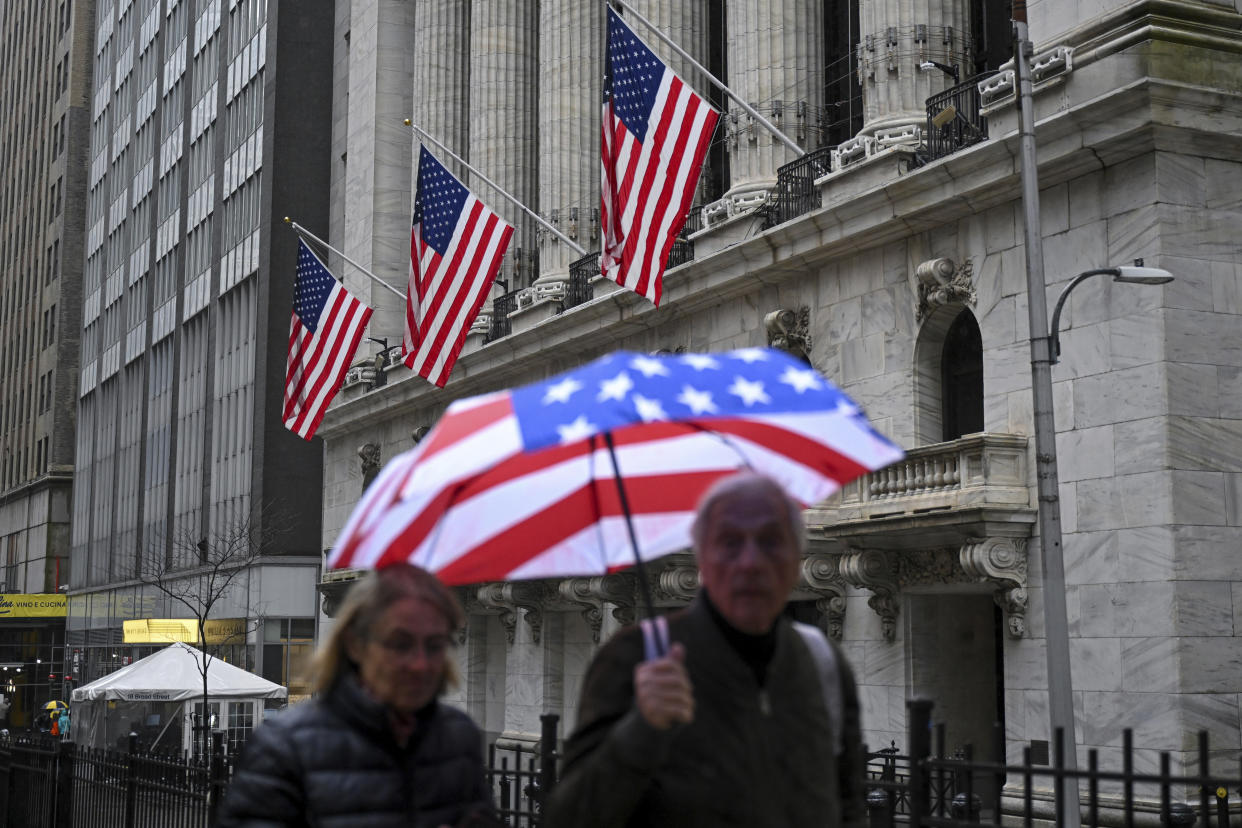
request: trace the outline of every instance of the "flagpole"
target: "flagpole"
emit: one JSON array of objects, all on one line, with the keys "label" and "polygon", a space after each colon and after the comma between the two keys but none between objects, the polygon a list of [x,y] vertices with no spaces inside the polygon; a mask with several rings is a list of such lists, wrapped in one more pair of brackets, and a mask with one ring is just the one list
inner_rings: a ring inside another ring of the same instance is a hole
[{"label": "flagpole", "polygon": [[581,256],[585,256],[587,251],[570,239],[541,217],[529,209],[520,201],[476,169],[446,146],[415,124],[408,118],[403,122],[423,138],[429,141],[486,183],[524,212],[543,226],[573,249]]},{"label": "flagpole", "polygon": [[377,276],[369,270],[354,261],[340,251],[287,216],[283,220],[293,228],[299,235],[303,235],[318,243],[390,291],[405,301],[406,295]]},{"label": "flagpole", "polygon": [[805,155],[806,151],[782,132],[752,106],[741,98],[647,19],[625,0],[614,0],[641,22],[678,55],[707,77],[750,115],[799,156]]}]

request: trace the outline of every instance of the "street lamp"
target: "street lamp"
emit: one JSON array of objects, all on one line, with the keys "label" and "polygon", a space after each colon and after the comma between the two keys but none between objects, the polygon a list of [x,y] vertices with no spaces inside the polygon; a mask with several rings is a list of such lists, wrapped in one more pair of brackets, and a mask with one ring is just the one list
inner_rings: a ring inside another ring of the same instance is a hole
[{"label": "street lamp", "polygon": [[1051,350],[1050,363],[1057,364],[1061,353],[1059,334],[1059,320],[1064,305],[1071,291],[1080,283],[1090,277],[1100,275],[1112,275],[1114,282],[1134,284],[1155,285],[1164,284],[1172,281],[1174,277],[1166,269],[1142,267],[1142,259],[1137,259],[1134,266],[1127,266],[1089,270],[1079,274],[1062,291],[1055,305],[1051,320],[1050,338]]}]

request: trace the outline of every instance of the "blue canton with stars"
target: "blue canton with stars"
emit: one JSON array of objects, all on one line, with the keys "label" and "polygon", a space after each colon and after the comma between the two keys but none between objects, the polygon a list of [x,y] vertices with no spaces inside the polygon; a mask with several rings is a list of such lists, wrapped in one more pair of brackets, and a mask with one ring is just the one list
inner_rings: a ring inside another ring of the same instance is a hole
[{"label": "blue canton with stars", "polygon": [[336,280],[310,249],[303,240],[299,239],[299,248],[294,291],[294,311],[301,321],[302,325],[312,332],[316,332],[323,312]]},{"label": "blue canton with stars", "polygon": [[843,407],[861,418],[850,399],[808,365],[781,351],[765,348],[751,348],[721,353],[654,356],[629,352],[617,352],[573,371],[511,391],[511,401],[526,450],[531,450],[570,442],[637,423],[664,420],[696,420],[794,412],[833,411]]},{"label": "blue canton with stars", "polygon": [[613,95],[613,111],[639,143],[644,141],[657,92],[666,67],[619,17],[613,9],[608,8],[609,39],[609,57],[604,85],[604,96]]},{"label": "blue canton with stars", "polygon": [[426,148],[422,147],[420,151],[418,179],[413,218],[413,225],[421,224],[421,238],[441,256],[445,256],[469,194],[465,186],[442,165]]}]

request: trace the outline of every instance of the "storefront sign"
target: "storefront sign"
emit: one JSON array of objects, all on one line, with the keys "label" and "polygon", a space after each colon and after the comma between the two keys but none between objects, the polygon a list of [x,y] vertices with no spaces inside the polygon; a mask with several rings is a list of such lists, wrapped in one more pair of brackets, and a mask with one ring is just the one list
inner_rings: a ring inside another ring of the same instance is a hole
[{"label": "storefront sign", "polygon": [[[199,627],[196,619],[141,619],[123,621],[124,643],[151,644],[181,642],[195,644],[199,642]],[[207,619],[203,625],[207,645],[245,643],[247,628],[246,619]]]},{"label": "storefront sign", "polygon": [[0,594],[0,618],[22,618],[67,617],[67,596],[62,594],[9,594]]}]

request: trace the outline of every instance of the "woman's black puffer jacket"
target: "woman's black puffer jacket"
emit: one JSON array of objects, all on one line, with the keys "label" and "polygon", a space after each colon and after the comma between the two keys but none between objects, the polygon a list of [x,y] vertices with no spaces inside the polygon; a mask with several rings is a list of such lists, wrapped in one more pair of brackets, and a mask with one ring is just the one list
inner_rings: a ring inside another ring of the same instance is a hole
[{"label": "woman's black puffer jacket", "polygon": [[490,792],[485,781],[480,731],[466,714],[435,702],[419,713],[417,725],[408,745],[400,748],[390,729],[385,708],[362,691],[354,672],[345,673],[326,696],[295,706],[256,729],[244,748],[221,809],[218,828],[385,828],[431,828],[456,824],[467,808],[491,808]]}]

